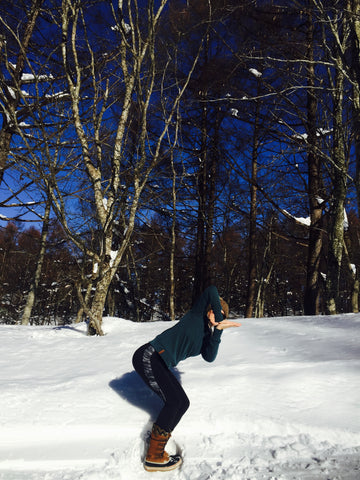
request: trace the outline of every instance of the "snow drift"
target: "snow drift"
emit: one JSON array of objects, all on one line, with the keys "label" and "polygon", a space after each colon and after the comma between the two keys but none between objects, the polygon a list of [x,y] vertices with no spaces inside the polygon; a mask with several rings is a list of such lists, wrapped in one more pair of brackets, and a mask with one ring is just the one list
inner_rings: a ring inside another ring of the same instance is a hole
[{"label": "snow drift", "polygon": [[153,478],[188,480],[291,480],[356,480],[360,478],[360,314],[335,316],[238,319],[243,325],[238,329],[224,331],[217,359],[210,365],[198,357],[181,362],[175,371],[190,399],[190,408],[176,429],[168,445],[168,452],[180,452],[185,459],[181,469],[173,472],[147,473],[141,464],[146,434],[161,403],[131,368],[131,357],[136,348],[170,326],[167,322],[136,324],[124,319],[104,318],[105,337],[87,337],[85,324],[57,327],[0,326],[2,340],[0,364],[0,480],[109,480],[139,480]]}]

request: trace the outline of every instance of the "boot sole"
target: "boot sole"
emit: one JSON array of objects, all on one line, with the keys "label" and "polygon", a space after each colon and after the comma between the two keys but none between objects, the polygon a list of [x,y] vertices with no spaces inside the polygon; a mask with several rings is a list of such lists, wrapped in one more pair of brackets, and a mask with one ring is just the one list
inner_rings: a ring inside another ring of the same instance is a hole
[{"label": "boot sole", "polygon": [[160,464],[149,462],[145,462],[144,467],[145,470],[150,472],[157,471],[169,471],[173,470],[177,468],[182,464],[182,460],[180,456],[171,456],[169,462],[165,464]]}]

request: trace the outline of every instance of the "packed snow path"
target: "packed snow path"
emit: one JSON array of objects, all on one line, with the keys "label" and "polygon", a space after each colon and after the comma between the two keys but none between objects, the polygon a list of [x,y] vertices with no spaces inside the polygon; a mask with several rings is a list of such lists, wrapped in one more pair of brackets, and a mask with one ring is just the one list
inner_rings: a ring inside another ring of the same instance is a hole
[{"label": "packed snow path", "polygon": [[217,359],[210,365],[198,357],[179,363],[176,372],[191,401],[190,408],[176,429],[168,446],[168,451],[181,451],[185,462],[179,471],[164,473],[146,473],[141,462],[146,434],[160,404],[132,369],[131,358],[135,349],[172,324],[164,322],[138,324],[122,319],[104,318],[105,337],[87,337],[85,324],[61,328],[45,327],[1,326],[0,391],[0,480],[139,480],[153,478],[185,480],[360,480],[360,315],[268,318],[264,319],[238,319],[243,325],[238,329],[224,331]]}]

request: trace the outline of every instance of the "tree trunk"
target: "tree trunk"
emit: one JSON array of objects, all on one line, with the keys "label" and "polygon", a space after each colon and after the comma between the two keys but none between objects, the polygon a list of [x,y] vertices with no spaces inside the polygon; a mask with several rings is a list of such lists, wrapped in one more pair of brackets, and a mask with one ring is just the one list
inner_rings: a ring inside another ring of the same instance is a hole
[{"label": "tree trunk", "polygon": [[322,193],[321,159],[318,152],[317,138],[316,134],[317,128],[316,122],[317,108],[317,99],[314,92],[315,82],[314,55],[313,49],[314,41],[314,30],[311,12],[308,15],[307,29],[308,33],[307,38],[307,59],[309,60],[307,77],[308,81],[307,102],[307,118],[308,152],[307,160],[308,164],[308,191],[310,218],[309,239],[307,263],[307,269],[306,284],[304,296],[304,311],[305,315],[315,315],[319,314],[319,275],[320,261],[322,249],[323,237],[321,221],[322,219],[321,191]]},{"label": "tree trunk", "polygon": [[176,240],[176,205],[177,201],[176,186],[176,171],[174,166],[174,162],[173,153],[171,155],[172,181],[172,216],[171,235],[170,258],[169,275],[170,273],[170,284],[169,307],[169,311],[171,321],[175,320],[175,262]]},{"label": "tree trunk", "polygon": [[[207,204],[209,165],[209,144],[208,139],[209,135],[208,126],[208,95],[207,86],[199,85],[200,90],[199,92],[202,110],[201,113],[201,148],[199,161],[200,161],[198,177],[198,206],[197,229],[195,261],[195,267],[193,291],[193,302],[208,285],[207,284],[209,275],[208,270],[209,266],[208,263],[206,242],[208,238],[208,232],[209,228],[207,223],[208,217]],[[205,71],[208,65],[209,49],[209,35],[207,33],[203,52],[204,58],[204,63],[203,67]]]},{"label": "tree trunk", "polygon": [[[352,56],[357,55],[358,67],[359,72],[358,79],[358,83],[353,85],[353,130],[355,149],[356,170],[355,179],[355,183],[357,198],[357,205],[358,217],[360,214],[360,56],[360,49],[359,47],[356,53],[354,52]],[[354,281],[352,293],[352,309],[353,313],[359,313],[359,275],[357,269],[354,273]],[[360,46],[360,20],[357,20],[358,24],[358,46]],[[360,1],[358,1],[358,11],[360,16]]]},{"label": "tree trunk", "polygon": [[269,284],[275,263],[274,261],[270,266],[267,273],[266,277],[263,277],[260,279],[259,286],[257,294],[257,299],[256,303],[255,314],[256,318],[260,318],[264,317],[264,313],[265,299],[266,289]]},{"label": "tree trunk", "polygon": [[[252,153],[252,165],[250,191],[250,209],[249,232],[249,247],[248,270],[248,281],[247,302],[245,314],[246,319],[254,316],[254,312],[256,296],[256,292],[258,287],[257,282],[257,217],[257,180],[258,160],[259,138],[259,108],[260,102],[256,102],[255,120],[254,127]],[[258,86],[258,94],[260,90]]]},{"label": "tree trunk", "polygon": [[355,276],[352,290],[351,297],[352,313],[359,313],[359,298],[360,284],[357,272],[355,272],[354,275]]},{"label": "tree trunk", "polygon": [[4,128],[2,128],[0,132],[0,185],[1,185],[6,167],[8,157],[10,150],[10,144],[12,136],[13,135]]},{"label": "tree trunk", "polygon": [[141,314],[139,301],[140,289],[140,280],[138,271],[136,267],[136,262],[134,256],[132,245],[129,245],[126,256],[126,265],[128,277],[129,281],[133,276],[134,278],[132,283],[132,287],[131,291],[132,295],[132,301],[136,322],[141,322]]},{"label": "tree trunk", "polygon": [[343,250],[344,254],[344,260],[346,263],[348,272],[352,282],[351,295],[351,308],[352,313],[359,313],[359,285],[358,270],[355,265],[352,264],[350,259],[348,249],[345,241]]},{"label": "tree trunk", "polygon": [[360,0],[350,0],[348,7],[348,11],[351,12],[349,26],[350,24],[351,52],[350,58],[351,58],[350,72],[353,79],[353,129],[356,163],[356,170],[355,185],[357,193],[357,199],[358,215],[360,215]]},{"label": "tree trunk", "polygon": [[262,264],[260,269],[259,280],[259,284],[257,292],[257,296],[255,306],[255,317],[259,318],[264,316],[264,311],[266,288],[270,284],[270,280],[275,263],[275,260],[271,258],[272,248],[272,229],[273,217],[270,222],[269,229],[266,237],[266,241],[263,255]]},{"label": "tree trunk", "polygon": [[194,281],[193,290],[193,302],[199,296],[206,286],[207,268],[208,267],[207,262],[205,249],[206,229],[206,215],[207,171],[207,157],[208,153],[207,148],[207,139],[208,135],[207,126],[207,116],[206,93],[204,93],[203,98],[201,150],[200,163],[198,177],[198,208],[197,223],[196,240],[195,263]]},{"label": "tree trunk", "polygon": [[21,321],[22,325],[28,325],[29,323],[33,307],[35,302],[37,289],[40,282],[42,270],[43,265],[45,256],[46,248],[46,242],[48,233],[50,217],[51,205],[49,199],[46,205],[45,212],[42,225],[42,229],[40,243],[40,247],[36,264],[36,268],[33,279],[31,283],[29,292],[28,292],[26,304],[24,310]]},{"label": "tree trunk", "polygon": [[326,308],[328,314],[336,314],[338,301],[340,273],[342,258],[344,239],[344,211],[347,187],[346,183],[347,173],[344,142],[343,139],[343,122],[342,124],[344,75],[341,68],[337,65],[335,79],[333,133],[332,175],[333,193],[330,208],[329,235],[328,258],[328,266],[326,280]]},{"label": "tree trunk", "polygon": [[341,197],[337,202],[332,209],[330,225],[329,238],[328,265],[326,280],[326,307],[327,313],[331,315],[337,313],[337,309],[339,290],[340,271],[342,259],[343,241],[344,217],[344,205],[341,206]]},{"label": "tree trunk", "polygon": [[106,299],[107,315],[111,317],[114,317],[115,315],[116,304],[115,302],[113,289],[111,288],[109,288]]},{"label": "tree trunk", "polygon": [[[352,118],[355,150],[356,167],[355,180],[355,185],[357,197],[357,207],[359,217],[360,215],[360,92],[360,83],[358,88],[353,87],[353,99],[354,99],[352,104],[353,108],[353,120]],[[359,49],[358,55],[360,55],[360,51]]]},{"label": "tree trunk", "polygon": [[217,110],[213,136],[211,144],[208,174],[208,178],[206,183],[207,195],[206,194],[207,203],[206,232],[205,257],[207,265],[206,272],[204,279],[204,287],[206,288],[215,281],[211,266],[211,261],[214,239],[215,206],[216,202],[216,191],[217,169],[219,161],[219,131],[221,123],[221,111],[219,107]]},{"label": "tree trunk", "polygon": [[91,335],[103,335],[102,324],[102,319],[106,300],[109,287],[113,277],[109,268],[107,271],[98,282],[95,290],[94,297],[92,301],[91,309],[88,313],[89,317],[88,334]]}]

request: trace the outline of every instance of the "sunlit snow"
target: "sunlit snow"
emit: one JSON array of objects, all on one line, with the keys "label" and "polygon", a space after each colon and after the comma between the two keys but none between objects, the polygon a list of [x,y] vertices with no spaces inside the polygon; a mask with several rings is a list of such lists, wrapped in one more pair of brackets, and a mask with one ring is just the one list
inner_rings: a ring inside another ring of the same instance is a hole
[{"label": "sunlit snow", "polygon": [[334,316],[240,319],[241,328],[224,331],[217,360],[210,364],[198,357],[188,359],[180,363],[175,371],[190,399],[190,408],[174,432],[168,447],[169,452],[180,451],[184,459],[181,469],[174,472],[154,474],[145,472],[141,463],[147,431],[161,404],[132,369],[131,358],[136,348],[170,326],[169,322],[135,323],[123,319],[105,318],[103,327],[106,335],[102,337],[87,337],[85,323],[61,328],[51,326],[31,327],[0,325],[2,341],[0,363],[0,480],[138,480],[154,478],[185,480],[355,480],[360,478],[360,314]]}]

